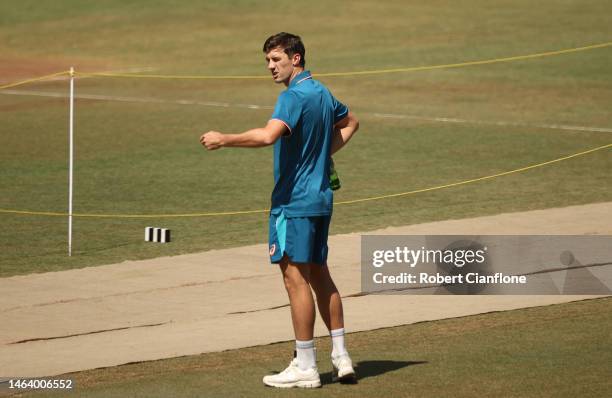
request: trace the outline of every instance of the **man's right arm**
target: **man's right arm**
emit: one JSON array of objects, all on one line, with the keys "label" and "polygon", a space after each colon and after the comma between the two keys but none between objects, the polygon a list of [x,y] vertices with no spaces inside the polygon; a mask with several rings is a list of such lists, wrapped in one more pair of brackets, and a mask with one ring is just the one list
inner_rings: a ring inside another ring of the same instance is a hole
[{"label": "man's right arm", "polygon": [[287,125],[280,120],[274,119],[270,119],[265,127],[253,129],[239,134],[225,134],[215,131],[210,131],[204,134],[200,138],[200,143],[209,150],[215,150],[225,146],[230,147],[260,147],[274,144],[276,140],[289,131]]},{"label": "man's right arm", "polygon": [[352,112],[349,112],[347,116],[334,125],[334,130],[332,138],[331,153],[332,155],[342,148],[349,141],[353,135],[359,128],[359,121]]}]

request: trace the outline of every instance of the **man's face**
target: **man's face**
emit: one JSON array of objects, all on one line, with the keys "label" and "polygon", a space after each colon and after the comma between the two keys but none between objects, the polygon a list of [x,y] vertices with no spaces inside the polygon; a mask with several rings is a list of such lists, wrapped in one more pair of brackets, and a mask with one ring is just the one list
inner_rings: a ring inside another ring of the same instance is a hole
[{"label": "man's face", "polygon": [[300,58],[299,54],[294,54],[291,58],[286,54],[282,48],[278,47],[273,49],[266,54],[267,67],[271,73],[275,83],[283,83],[288,86],[296,66],[298,66]]}]

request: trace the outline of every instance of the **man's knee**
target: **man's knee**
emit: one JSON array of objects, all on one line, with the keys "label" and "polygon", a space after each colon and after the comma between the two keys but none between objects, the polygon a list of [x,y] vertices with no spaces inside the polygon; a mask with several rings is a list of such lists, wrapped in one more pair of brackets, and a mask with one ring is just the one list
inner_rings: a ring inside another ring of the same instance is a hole
[{"label": "man's knee", "polygon": [[336,290],[336,288],[332,278],[329,272],[327,265],[312,264],[310,280],[312,286],[314,290],[331,291]]},{"label": "man's knee", "polygon": [[310,288],[310,280],[311,276],[310,272],[310,268],[308,264],[301,264],[291,263],[288,259],[284,258],[280,265],[283,276],[283,281],[288,292],[306,287]]}]

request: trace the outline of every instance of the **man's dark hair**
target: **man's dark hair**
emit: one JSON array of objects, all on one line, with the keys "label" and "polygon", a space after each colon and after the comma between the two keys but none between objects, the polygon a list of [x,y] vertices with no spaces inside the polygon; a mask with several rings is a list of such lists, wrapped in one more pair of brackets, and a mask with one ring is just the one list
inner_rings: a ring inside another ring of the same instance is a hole
[{"label": "man's dark hair", "polygon": [[278,47],[282,48],[287,55],[291,58],[295,53],[300,54],[300,62],[299,66],[304,67],[305,65],[305,48],[299,36],[284,32],[281,32],[269,37],[265,42],[263,47],[263,51],[265,54]]}]

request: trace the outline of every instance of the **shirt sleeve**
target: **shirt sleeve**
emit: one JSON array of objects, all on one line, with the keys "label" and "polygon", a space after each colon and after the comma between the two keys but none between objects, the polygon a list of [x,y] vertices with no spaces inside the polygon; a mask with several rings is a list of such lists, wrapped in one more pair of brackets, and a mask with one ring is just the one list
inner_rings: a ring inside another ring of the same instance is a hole
[{"label": "shirt sleeve", "polygon": [[346,117],[348,115],[349,111],[348,107],[339,101],[334,97],[332,95],[332,102],[334,110],[334,124],[338,123],[340,121]]},{"label": "shirt sleeve", "polygon": [[301,113],[301,105],[296,96],[296,95],[288,91],[284,91],[279,96],[273,113],[270,119],[276,119],[282,121],[288,128],[292,132],[297,127]]}]

